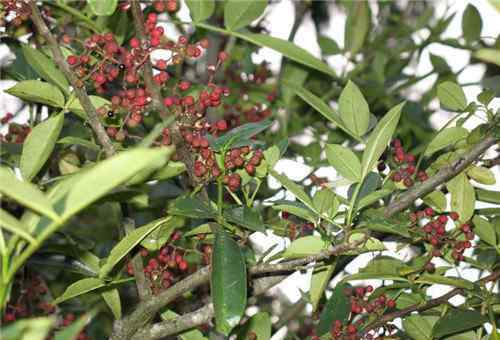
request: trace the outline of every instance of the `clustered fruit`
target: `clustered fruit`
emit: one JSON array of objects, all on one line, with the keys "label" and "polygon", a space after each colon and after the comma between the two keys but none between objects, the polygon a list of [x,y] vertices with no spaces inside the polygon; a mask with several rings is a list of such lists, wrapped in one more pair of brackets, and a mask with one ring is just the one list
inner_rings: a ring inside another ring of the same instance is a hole
[{"label": "clustered fruit", "polygon": [[27,21],[30,17],[31,13],[31,9],[29,5],[26,1],[14,0],[0,0],[0,26],[5,25],[4,18],[8,17],[9,15],[13,14],[14,16],[11,21],[12,25],[15,27],[21,26],[23,22]]},{"label": "clustered fruit", "polygon": [[[292,242],[295,238],[313,234],[315,227],[313,223],[309,222],[297,222],[297,220],[301,220],[297,216],[293,215],[286,211],[282,211],[281,214],[282,219],[289,221],[287,227],[288,236]],[[293,222],[292,220],[293,217]]]},{"label": "clustered fruit", "polygon": [[7,113],[1,120],[0,122],[2,125],[9,124],[8,131],[5,136],[2,134],[0,134],[0,142],[20,144],[24,143],[25,140],[31,131],[31,127],[26,124],[9,123],[13,117],[13,113]]},{"label": "clustered fruit", "polygon": [[[471,240],[474,240],[474,233],[472,230],[471,224],[467,223],[461,224],[459,228],[454,229],[447,232],[445,227],[448,220],[457,221],[459,218],[459,214],[455,212],[451,212],[448,214],[437,214],[431,207],[415,212],[411,212],[409,216],[410,220],[414,226],[423,236],[424,241],[428,243],[431,249],[430,253],[431,257],[442,257],[448,249],[452,249],[451,257],[458,262],[464,260],[464,251],[472,246]],[[429,260],[424,269],[429,272],[434,272],[435,267]],[[461,233],[464,240],[458,239]]]},{"label": "clustered fruit", "polygon": [[404,149],[400,140],[395,138],[391,143],[390,155],[393,157],[388,158],[386,154],[383,155],[378,165],[379,172],[384,171],[389,164],[392,171],[391,170],[390,178],[392,181],[397,183],[402,182],[404,186],[408,188],[413,186],[415,182],[415,179],[420,182],[424,182],[429,178],[425,171],[421,170],[417,172],[416,165],[415,167],[416,157],[411,153],[405,153]]}]

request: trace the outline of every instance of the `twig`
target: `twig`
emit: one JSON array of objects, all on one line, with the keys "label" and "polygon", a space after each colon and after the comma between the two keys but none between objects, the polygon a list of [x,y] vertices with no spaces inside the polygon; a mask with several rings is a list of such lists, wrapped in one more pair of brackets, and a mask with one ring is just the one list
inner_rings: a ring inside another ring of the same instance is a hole
[{"label": "twig", "polygon": [[88,122],[96,135],[99,142],[103,147],[107,157],[110,157],[115,154],[115,149],[111,141],[99,119],[98,114],[89,97],[85,89],[84,85],[80,84],[74,72],[70,68],[65,59],[60,49],[57,41],[51,33],[44,20],[36,4],[36,1],[29,1],[32,14],[31,18],[38,31],[44,38],[47,42],[57,65],[71,84],[73,90],[88,118]]},{"label": "twig", "polygon": [[405,192],[390,203],[385,210],[385,215],[389,217],[407,208],[413,204],[415,200],[426,195],[435,189],[435,188],[451,179],[460,173],[481,156],[486,150],[498,141],[492,137],[487,137],[479,143],[473,146],[469,152],[460,156],[460,158],[448,166],[441,168],[437,174],[431,177],[420,185],[416,185],[412,188]]}]

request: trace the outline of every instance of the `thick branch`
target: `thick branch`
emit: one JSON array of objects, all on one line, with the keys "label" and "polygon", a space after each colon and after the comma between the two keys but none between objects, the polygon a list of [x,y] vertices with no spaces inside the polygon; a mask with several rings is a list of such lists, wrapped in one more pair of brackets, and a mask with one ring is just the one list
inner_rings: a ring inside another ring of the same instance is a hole
[{"label": "thick branch", "polygon": [[[414,312],[422,312],[428,310],[445,303],[451,298],[464,292],[464,289],[460,288],[455,288],[447,293],[437,298],[428,301],[424,304],[416,304],[400,310],[384,315],[378,319],[374,322],[363,329],[363,334],[367,333],[371,330],[375,330],[381,327],[394,319],[403,317],[410,314]],[[497,271],[479,280],[478,283],[484,283],[498,280],[500,277],[500,271]]]},{"label": "thick branch", "polygon": [[96,135],[97,139],[104,149],[106,156],[110,157],[115,154],[115,150],[111,141],[99,119],[98,114],[89,97],[84,87],[69,66],[66,61],[59,47],[58,43],[52,34],[44,21],[35,1],[30,1],[29,4],[31,8],[32,14],[31,18],[38,31],[44,38],[47,41],[55,62],[70,83],[73,88],[73,90],[88,118],[88,122]]},{"label": "thick branch", "polygon": [[416,199],[423,197],[434,190],[435,188],[453,178],[465,169],[476,160],[490,147],[497,143],[496,139],[492,137],[486,137],[484,140],[472,147],[472,149],[450,165],[440,169],[438,173],[419,185],[416,185],[404,193],[389,204],[385,210],[385,215],[389,217],[407,208],[413,204]]}]

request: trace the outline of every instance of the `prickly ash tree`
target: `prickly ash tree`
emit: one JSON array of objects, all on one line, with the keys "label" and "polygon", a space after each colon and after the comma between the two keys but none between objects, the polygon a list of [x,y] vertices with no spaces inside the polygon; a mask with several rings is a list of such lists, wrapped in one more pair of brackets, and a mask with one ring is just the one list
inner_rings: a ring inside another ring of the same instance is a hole
[{"label": "prickly ash tree", "polygon": [[[2,113],[2,147],[0,228],[2,339],[27,339],[51,337],[58,339],[157,339],[174,336],[189,340],[214,338],[269,339],[278,328],[294,323],[287,331],[289,339],[442,339],[452,335],[481,339],[486,330],[497,338],[500,220],[499,213],[500,191],[483,187],[495,184],[500,118],[494,107],[498,79],[488,73],[498,71],[500,50],[481,37],[482,20],[475,6],[468,5],[462,17],[463,36],[457,39],[441,38],[453,16],[434,17],[432,4],[415,2],[403,7],[392,4],[295,2],[295,19],[288,41],[267,35],[264,18],[275,8],[265,1],[157,0],[152,2],[99,0],[72,2],[56,1],[0,0],[1,23],[7,27],[1,39],[17,58],[1,70],[1,76],[18,82],[4,92],[21,99],[30,107],[27,123],[14,123],[16,112]],[[468,102],[453,70],[440,56],[431,55],[432,71],[422,76],[404,72],[432,42],[467,51],[487,67],[478,99]],[[347,14],[345,44],[341,49],[332,38],[318,35],[322,56],[343,55],[350,65],[340,76],[325,62],[292,42],[304,18],[310,14],[319,35],[325,12],[334,15]],[[295,271],[311,272],[310,288],[295,305],[277,312],[263,295]],[[311,168],[305,181],[293,181],[280,171],[280,160],[300,157]],[[279,72],[274,74],[266,63],[255,64],[250,55],[265,46],[284,55]],[[291,241],[286,248],[260,250],[253,237],[268,232]],[[434,97],[452,118],[436,132],[428,122]],[[436,75],[434,85],[417,103],[404,97],[416,82]],[[417,254],[408,260],[381,254],[390,241]],[[348,264],[364,253],[375,254],[365,267],[350,275],[341,275]],[[485,273],[476,282],[452,275],[448,269],[475,269]],[[451,287],[438,297],[430,297],[429,288],[439,284]],[[296,139],[306,131],[312,131],[314,141],[305,147]],[[410,34],[427,29],[429,37],[417,45]],[[183,23],[178,16],[181,6],[188,8],[192,21]],[[467,130],[469,120],[482,113],[483,124]],[[314,170],[326,167],[340,179],[320,176]],[[292,199],[275,199],[278,191],[292,193]],[[258,308],[258,314],[245,314],[250,305]],[[498,205],[480,209],[479,201]],[[456,296],[464,297],[458,305],[449,303]],[[48,109],[48,118],[42,118],[42,107]],[[21,43],[18,36],[33,33]],[[358,284],[368,278],[377,284]],[[379,8],[375,21],[372,6]]]}]

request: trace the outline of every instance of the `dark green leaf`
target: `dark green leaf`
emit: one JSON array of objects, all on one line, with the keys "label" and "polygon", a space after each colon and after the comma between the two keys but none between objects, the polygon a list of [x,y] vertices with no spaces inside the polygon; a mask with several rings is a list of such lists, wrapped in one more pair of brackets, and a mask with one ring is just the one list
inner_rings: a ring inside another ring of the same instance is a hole
[{"label": "dark green leaf", "polygon": [[329,265],[317,268],[314,271],[311,278],[311,284],[309,294],[311,303],[313,307],[313,311],[316,311],[323,295],[329,283],[335,268],[335,263]]},{"label": "dark green leaf", "polygon": [[67,136],[57,141],[57,144],[72,145],[80,145],[87,148],[95,151],[99,151],[99,149],[100,149],[98,145],[92,142],[82,138],[71,136]]},{"label": "dark green leaf", "polygon": [[228,221],[248,229],[255,231],[265,231],[265,227],[264,223],[260,214],[255,208],[251,208],[246,206],[241,206],[235,208],[229,209],[225,209],[224,214],[225,217]]},{"label": "dark green leaf", "polygon": [[265,130],[271,126],[272,122],[268,120],[255,123],[248,123],[240,126],[234,129],[213,141],[211,144],[212,149],[215,151],[220,151],[225,148],[228,148],[234,145],[238,145],[242,142],[246,142],[250,140],[250,138],[261,132]]},{"label": "dark green leaf", "polygon": [[473,283],[467,280],[459,278],[451,277],[447,277],[436,274],[422,274],[415,282],[419,283],[436,284],[440,284],[452,286],[467,289],[473,289]]},{"label": "dark green leaf", "polygon": [[337,197],[335,193],[331,189],[327,188],[322,189],[317,191],[313,198],[313,203],[316,211],[320,216],[328,218],[333,218],[335,215],[339,206],[339,202]]},{"label": "dark green leaf", "polygon": [[278,174],[275,170],[270,170],[270,174],[275,178],[289,191],[298,199],[303,203],[309,208],[314,211],[314,205],[310,197],[305,192],[302,187],[298,184],[292,181],[285,176]]},{"label": "dark green leaf", "polygon": [[318,43],[323,54],[323,55],[328,56],[338,54],[342,52],[336,41],[328,37],[321,35],[320,35],[318,39]]},{"label": "dark green leaf", "polygon": [[468,4],[463,14],[462,19],[462,27],[463,35],[466,41],[470,43],[477,41],[480,37],[482,28],[482,20],[479,12],[476,7],[471,4]]},{"label": "dark green leaf", "polygon": [[265,312],[259,312],[253,316],[243,325],[238,333],[237,340],[244,340],[251,339],[250,334],[252,333],[256,336],[252,339],[261,340],[269,340],[271,337],[271,320],[269,314]]},{"label": "dark green leaf", "polygon": [[190,197],[182,197],[175,200],[169,208],[169,214],[183,216],[193,218],[202,218],[202,219],[214,217],[216,216],[216,212],[213,207],[209,206],[199,199]]},{"label": "dark green leaf", "polygon": [[316,334],[319,336],[329,333],[332,325],[336,320],[340,320],[345,325],[350,314],[350,303],[349,299],[343,291],[350,286],[344,283],[340,283],[334,288],[332,295],[326,304],[321,314],[319,323],[316,329]]},{"label": "dark green leaf", "polygon": [[494,191],[477,188],[476,189],[477,200],[491,203],[500,204],[500,191]]},{"label": "dark green leaf", "polygon": [[440,338],[444,336],[460,332],[479,326],[488,320],[487,318],[481,315],[480,312],[473,310],[459,310],[455,309],[449,311],[446,315],[437,321],[433,328],[432,336],[436,338]]},{"label": "dark green leaf", "polygon": [[212,300],[214,304],[216,325],[217,330],[227,336],[234,327],[238,324],[242,317],[246,307],[247,296],[246,265],[243,255],[237,243],[223,230],[219,230],[216,234],[212,259],[212,267],[211,284]]},{"label": "dark green leaf", "polygon": [[348,16],[345,26],[345,50],[350,51],[353,56],[362,48],[371,24],[371,14],[368,2],[361,1],[351,3]]},{"label": "dark green leaf", "polygon": [[235,31],[249,24],[260,16],[264,11],[267,6],[267,1],[261,0],[226,0],[224,8],[224,23],[227,29]]}]

